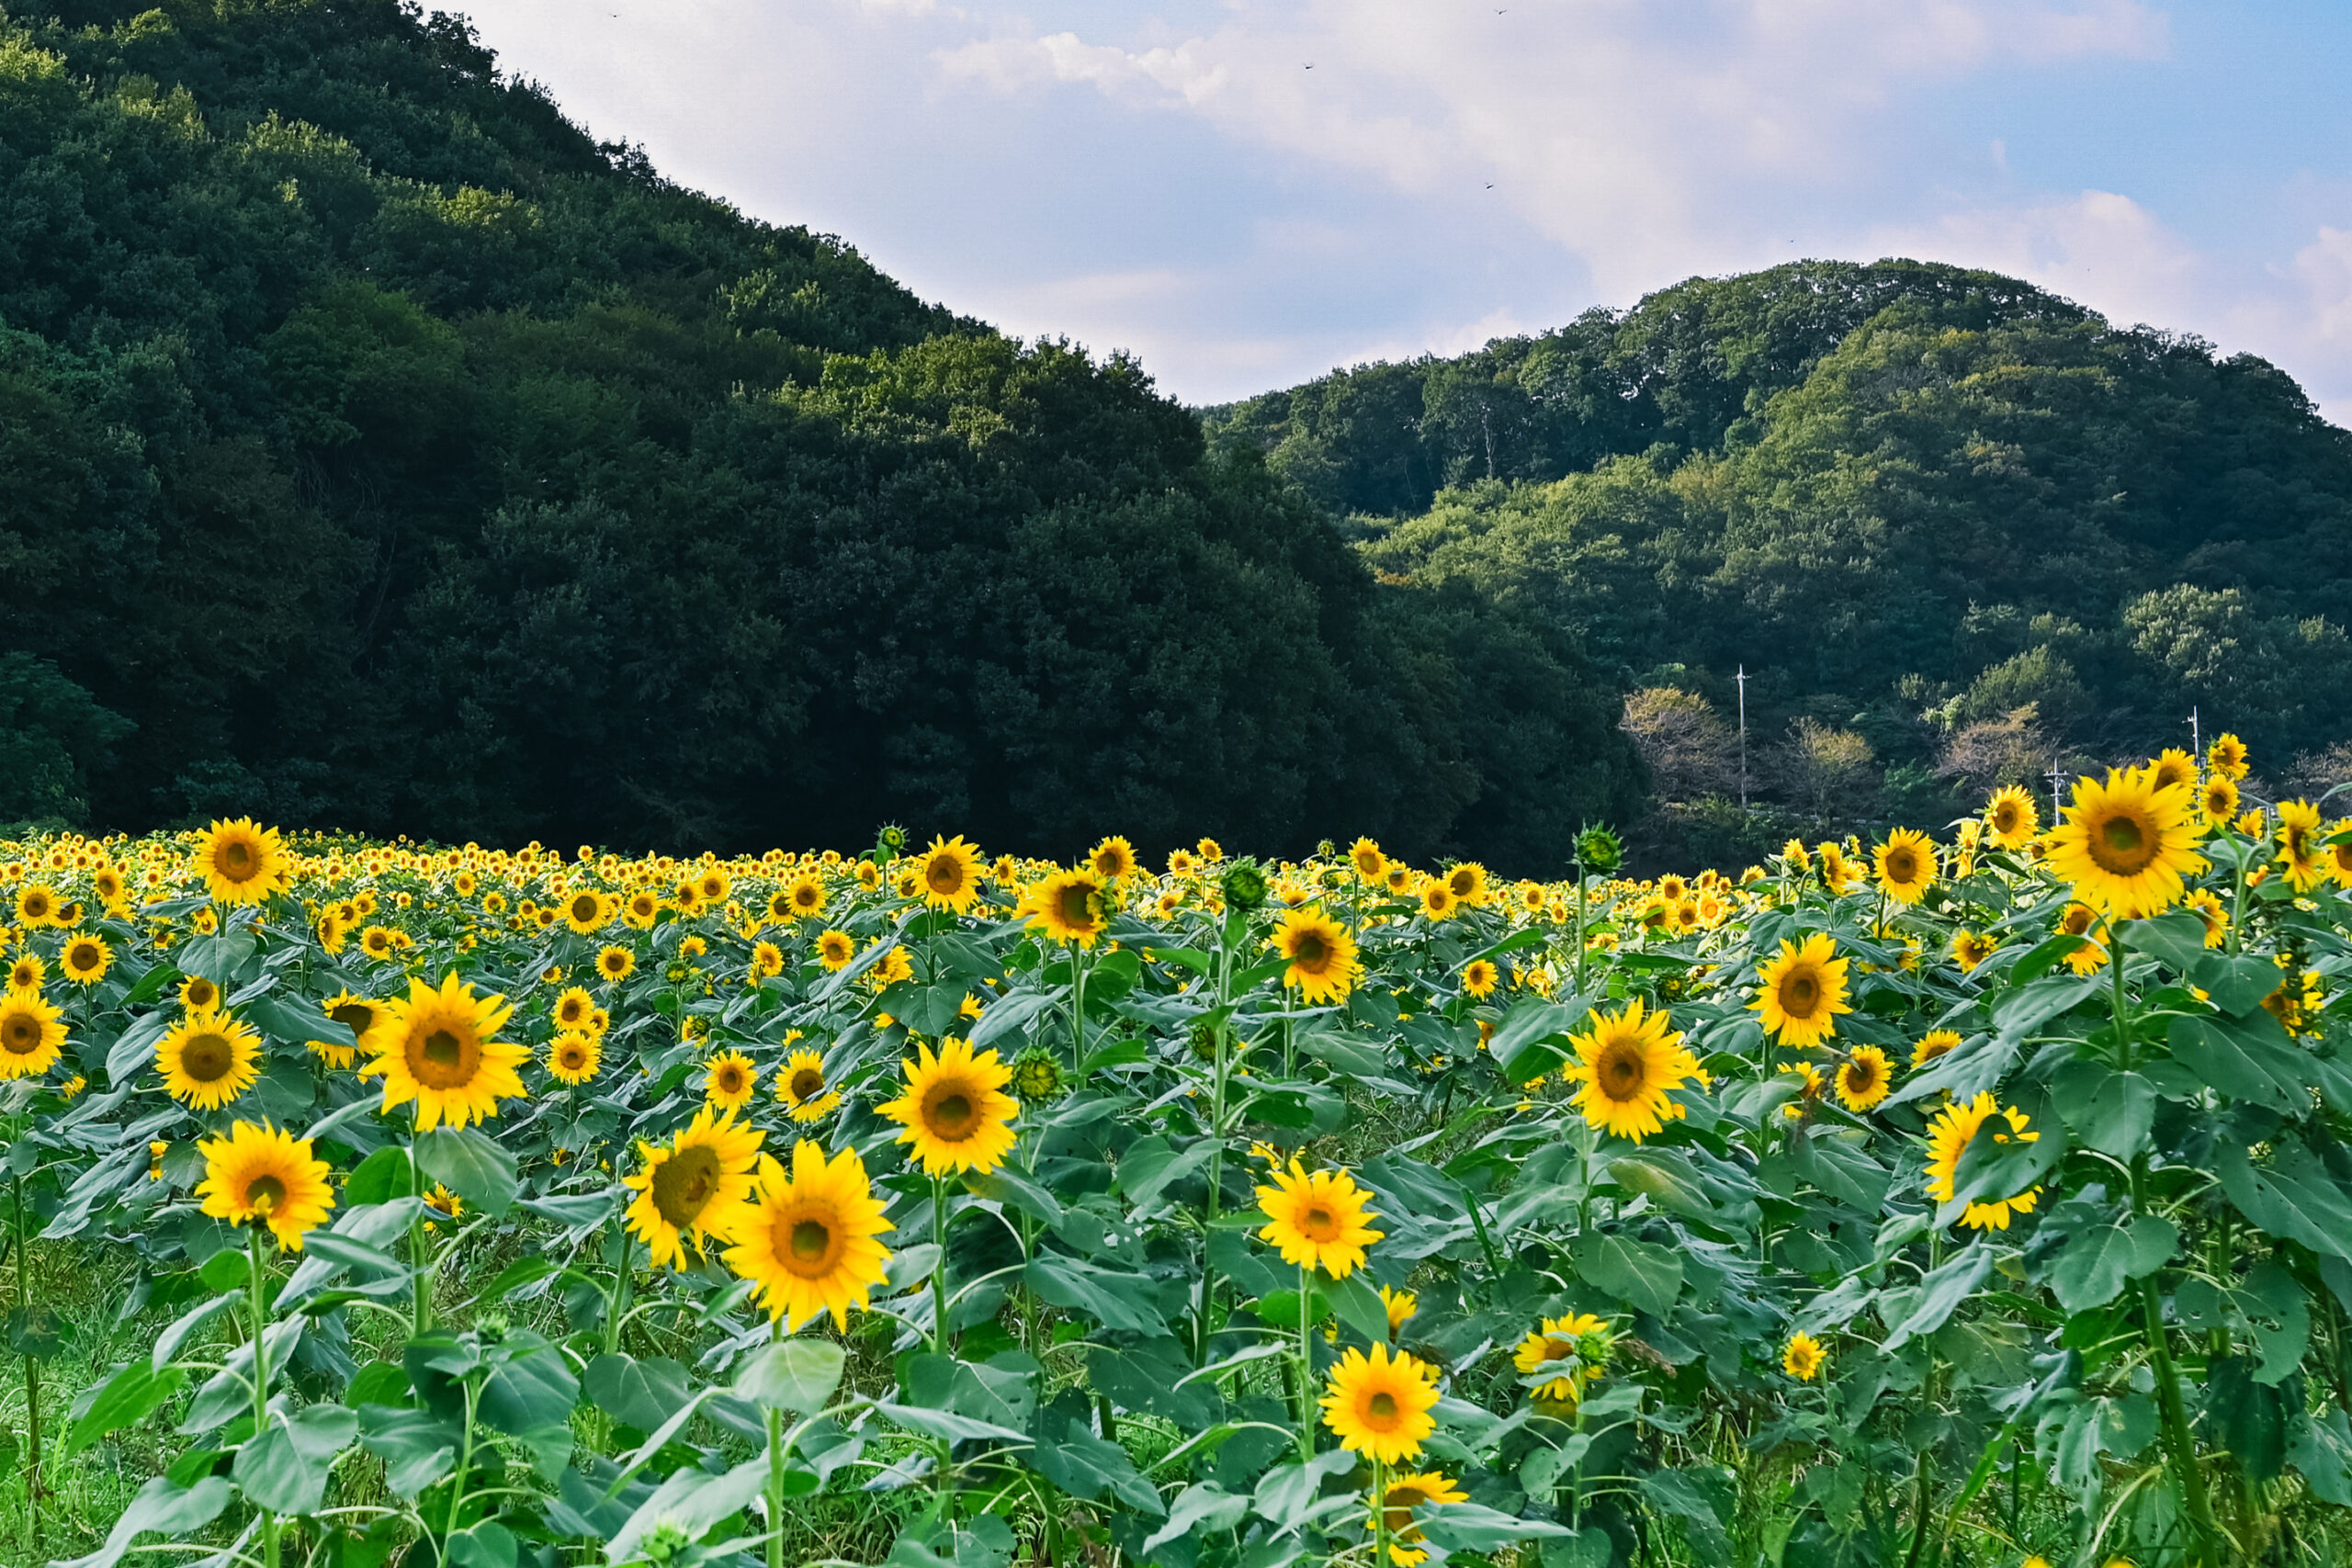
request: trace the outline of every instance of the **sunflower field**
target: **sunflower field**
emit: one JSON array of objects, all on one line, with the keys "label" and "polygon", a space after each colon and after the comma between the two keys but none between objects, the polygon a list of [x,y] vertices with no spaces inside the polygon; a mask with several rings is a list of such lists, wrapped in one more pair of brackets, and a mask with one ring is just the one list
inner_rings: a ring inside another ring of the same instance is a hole
[{"label": "sunflower field", "polygon": [[1269,865],[1202,843],[1149,870],[1118,837],[1065,866],[886,831],[872,851],[682,861],[284,835],[244,820],[137,840],[48,837],[1,844],[10,967],[0,1010],[6,1326],[0,1558],[99,1568],[148,1561],[234,1568],[1121,1564],[1815,1564],[2337,1562],[2352,1540],[2352,1060],[2346,1054],[2352,832],[2309,801],[2261,801],[2228,739],[2078,783],[2054,824],[2018,789],[1945,832],[1788,847],[1740,874],[1627,880],[1604,829],[1552,884],[1393,863],[1372,841]]}]

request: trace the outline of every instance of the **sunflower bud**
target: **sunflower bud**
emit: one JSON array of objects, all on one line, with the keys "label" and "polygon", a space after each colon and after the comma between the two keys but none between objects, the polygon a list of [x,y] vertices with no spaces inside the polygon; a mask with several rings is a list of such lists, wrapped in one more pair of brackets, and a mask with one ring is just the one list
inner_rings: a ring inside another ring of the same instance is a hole
[{"label": "sunflower bud", "polygon": [[1606,827],[1591,827],[1583,830],[1576,840],[1576,852],[1579,864],[1587,872],[1606,875],[1617,870],[1623,863],[1623,853],[1622,840]]},{"label": "sunflower bud", "polygon": [[1261,866],[1252,857],[1244,857],[1230,863],[1220,879],[1220,886],[1227,907],[1245,911],[1254,910],[1265,904],[1269,892],[1269,881]]},{"label": "sunflower bud", "polygon": [[902,826],[893,823],[884,825],[878,831],[873,857],[877,863],[895,858],[904,851],[908,841],[907,832]]},{"label": "sunflower bud", "polygon": [[1033,1045],[1014,1061],[1012,1071],[1012,1089],[1021,1100],[1031,1103],[1049,1103],[1061,1098],[1066,1091],[1065,1077],[1058,1062],[1045,1047]]}]

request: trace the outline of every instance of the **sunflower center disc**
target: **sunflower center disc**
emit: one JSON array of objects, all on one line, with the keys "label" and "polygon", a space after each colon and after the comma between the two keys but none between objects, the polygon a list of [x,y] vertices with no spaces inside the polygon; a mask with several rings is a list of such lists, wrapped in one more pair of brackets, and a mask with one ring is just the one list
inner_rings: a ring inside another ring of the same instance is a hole
[{"label": "sunflower center disc", "polygon": [[425,1060],[442,1067],[456,1067],[462,1057],[462,1045],[457,1036],[446,1030],[437,1030],[429,1034],[421,1048]]},{"label": "sunflower center disc", "polygon": [[1801,1018],[1809,1017],[1814,1010],[1818,992],[1817,983],[1808,975],[1799,975],[1791,977],[1783,986],[1781,998],[1783,1010],[1793,1016]]},{"label": "sunflower center disc", "polygon": [[1091,924],[1088,905],[1087,890],[1081,887],[1074,887],[1064,890],[1060,901],[1062,918],[1065,923],[1076,927],[1086,927]]},{"label": "sunflower center disc", "polygon": [[673,1226],[682,1228],[695,1221],[708,1204],[716,1191],[721,1172],[717,1154],[706,1147],[695,1146],[682,1150],[657,1168],[650,1185],[656,1211]]},{"label": "sunflower center disc", "polygon": [[26,1013],[16,1013],[8,1017],[4,1029],[0,1029],[0,1041],[12,1055],[30,1055],[39,1048],[41,1033],[39,1023]]},{"label": "sunflower center disc", "polygon": [[940,1096],[933,1104],[931,1120],[934,1132],[950,1138],[959,1138],[965,1135],[975,1119],[974,1108],[969,1096],[958,1090],[952,1090]]},{"label": "sunflower center disc", "polygon": [[942,895],[950,895],[959,890],[962,880],[959,864],[949,857],[942,856],[934,859],[927,868],[926,880],[933,891]]},{"label": "sunflower center disc", "polygon": [[181,1061],[182,1070],[187,1077],[198,1082],[213,1082],[228,1075],[233,1063],[233,1054],[228,1041],[219,1033],[207,1032],[195,1037],[184,1047]]},{"label": "sunflower center disc", "polygon": [[249,847],[242,843],[232,843],[224,848],[220,858],[220,866],[233,879],[242,880],[250,875],[253,868],[253,855]]},{"label": "sunflower center disc", "polygon": [[287,1190],[282,1180],[275,1175],[262,1175],[249,1183],[246,1191],[246,1203],[264,1216],[273,1213],[287,1197]]},{"label": "sunflower center disc", "polygon": [[1311,1239],[1318,1243],[1326,1243],[1337,1238],[1340,1228],[1336,1214],[1329,1208],[1319,1205],[1311,1205],[1301,1213],[1299,1229]]},{"label": "sunflower center disc", "polygon": [[814,1097],[823,1089],[823,1079],[820,1072],[808,1068],[802,1068],[794,1074],[790,1081],[790,1092],[796,1100],[804,1101]]},{"label": "sunflower center disc", "polygon": [[1310,932],[1298,937],[1294,960],[1303,968],[1313,970],[1324,964],[1329,950],[1319,936]]},{"label": "sunflower center disc", "polygon": [[797,1259],[814,1261],[822,1258],[830,1248],[831,1237],[829,1230],[820,1221],[803,1219],[792,1226],[789,1246],[793,1257]]},{"label": "sunflower center disc", "polygon": [[2140,823],[2127,817],[2115,817],[2099,828],[2099,836],[2109,853],[2101,858],[2109,870],[2127,873],[2139,870],[2151,858],[2147,852],[2146,836]]},{"label": "sunflower center disc", "polygon": [[1398,1407],[1395,1396],[1385,1392],[1380,1392],[1373,1394],[1367,1403],[1367,1412],[1369,1416],[1383,1422],[1393,1421],[1398,1414]]},{"label": "sunflower center disc", "polygon": [[372,1009],[358,1005],[348,1004],[330,1010],[329,1017],[351,1029],[356,1036],[362,1032],[373,1023]]},{"label": "sunflower center disc", "polygon": [[1603,1055],[1600,1070],[1604,1093],[1612,1100],[1623,1100],[1634,1098],[1639,1094],[1645,1078],[1643,1063],[1637,1051],[1626,1045],[1615,1045]]}]

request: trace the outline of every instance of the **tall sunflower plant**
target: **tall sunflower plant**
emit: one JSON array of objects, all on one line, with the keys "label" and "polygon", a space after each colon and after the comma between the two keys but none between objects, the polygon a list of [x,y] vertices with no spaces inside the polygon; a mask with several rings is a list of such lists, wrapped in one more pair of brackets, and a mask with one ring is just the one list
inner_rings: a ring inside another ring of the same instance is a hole
[{"label": "tall sunflower plant", "polygon": [[[1408,867],[1365,838],[1295,862],[1249,860],[1204,839],[1149,866],[1115,834],[1064,863],[991,854],[950,833],[901,834],[864,853],[668,858],[280,834],[244,819],[146,840],[40,838],[0,846],[9,966],[0,1009],[0,1114],[11,1118],[10,1348],[32,1373],[0,1403],[29,1507],[14,1557],[112,1564],[177,1544],[255,1563],[1057,1561],[1610,1563],[2284,1561],[2345,1536],[2352,1493],[2352,1067],[2342,1052],[2352,834],[2314,804],[2263,797],[2239,748],[2086,777],[2057,813],[2013,790],[1949,831],[1791,844],[1744,873],[1631,876],[1598,852],[1560,881],[1509,880],[1470,862]],[[92,1532],[60,1492],[97,1445],[157,1456]],[[107,1280],[106,1314],[65,1310],[84,1280]]]}]

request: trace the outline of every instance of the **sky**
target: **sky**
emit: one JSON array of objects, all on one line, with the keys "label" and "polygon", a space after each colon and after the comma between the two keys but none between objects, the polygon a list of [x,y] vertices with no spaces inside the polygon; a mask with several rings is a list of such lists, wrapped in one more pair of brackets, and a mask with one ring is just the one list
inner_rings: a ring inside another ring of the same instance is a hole
[{"label": "sky", "polygon": [[1918,256],[2017,275],[2104,312],[2267,357],[2295,376],[2334,421],[2352,424],[2352,95],[2341,91],[2352,7],[2335,0],[479,0],[458,5],[511,74],[537,80],[598,138],[640,143],[662,173],[763,220],[836,234],[920,295],[1025,338],[1047,335],[1137,355],[1165,391],[1194,405],[1224,401],[1373,359],[1463,352],[1496,336],[1537,332],[1675,282],[1810,257]]}]

